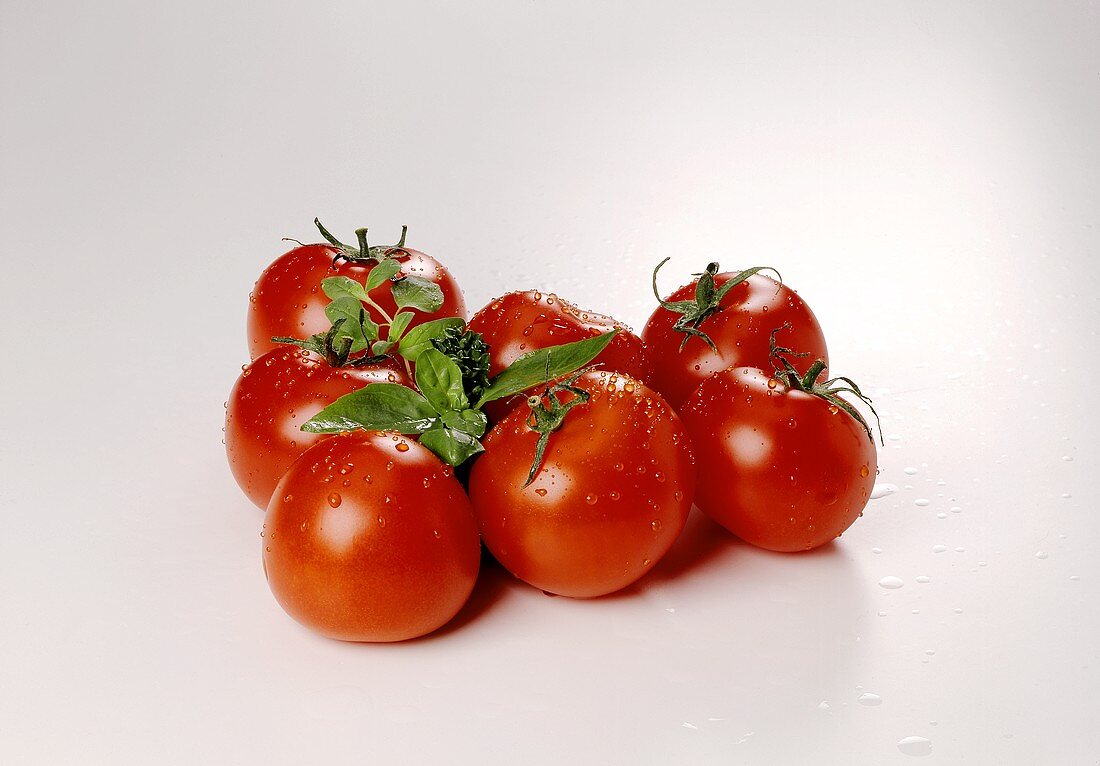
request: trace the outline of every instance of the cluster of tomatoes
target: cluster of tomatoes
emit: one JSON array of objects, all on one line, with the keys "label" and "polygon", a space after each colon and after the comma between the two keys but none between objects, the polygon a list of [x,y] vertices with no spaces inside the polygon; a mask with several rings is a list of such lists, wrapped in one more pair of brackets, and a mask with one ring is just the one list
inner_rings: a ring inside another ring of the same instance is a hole
[{"label": "cluster of tomatoes", "polygon": [[260,276],[250,297],[248,332],[251,355],[227,402],[225,442],[233,475],[247,496],[266,513],[262,534],[264,571],[275,598],[294,619],[327,636],[352,641],[396,641],[427,634],[451,620],[473,591],[484,547],[513,575],[548,593],[597,598],[641,579],[674,544],[693,504],[748,543],[776,551],[801,551],[827,543],[850,526],[868,502],[877,470],[874,438],[866,420],[842,393],[868,402],[851,379],[827,377],[827,348],[819,323],[803,299],[761,267],[722,274],[715,262],[665,299],[652,284],[657,305],[640,337],[620,322],[537,291],[507,293],[467,318],[463,295],[451,273],[434,258],[404,245],[370,246],[361,228],[356,246],[343,244],[316,222],[327,243],[302,245],[279,257]]}]

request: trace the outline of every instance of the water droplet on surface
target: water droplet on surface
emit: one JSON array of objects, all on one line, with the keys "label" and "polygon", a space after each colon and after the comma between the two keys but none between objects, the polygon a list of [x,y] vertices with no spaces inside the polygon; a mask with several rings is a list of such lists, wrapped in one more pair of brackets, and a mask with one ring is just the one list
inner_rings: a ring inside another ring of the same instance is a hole
[{"label": "water droplet on surface", "polygon": [[905,467],[903,470],[906,475],[915,475],[919,472],[917,468],[913,467]]},{"label": "water droplet on surface", "polygon": [[342,502],[342,498],[340,494],[336,492],[328,494],[327,501],[331,507],[335,508],[340,506]]},{"label": "water droplet on surface", "polygon": [[904,583],[901,579],[895,576],[888,576],[881,579],[878,584],[885,589],[897,589],[903,587]]},{"label": "water droplet on surface", "polygon": [[1037,551],[1035,554],[1035,558],[1040,559],[1047,559],[1049,554],[1043,551]]},{"label": "water droplet on surface", "polygon": [[874,554],[880,554],[882,553],[882,549],[877,547],[875,547],[870,550]]},{"label": "water droplet on surface", "polygon": [[931,501],[925,498],[919,498],[914,501],[915,505],[919,507],[926,507],[930,505]]},{"label": "water droplet on surface", "polygon": [[882,704],[882,699],[880,695],[868,692],[865,692],[856,699],[861,704],[867,706],[877,706]]},{"label": "water droplet on surface", "polygon": [[915,577],[915,581],[918,583],[925,584],[931,581],[931,577],[924,575]]},{"label": "water droplet on surface", "polygon": [[898,750],[902,753],[909,756],[922,757],[932,754],[932,742],[926,738],[917,736],[909,736],[898,741],[897,746]]},{"label": "water droplet on surface", "polygon": [[941,553],[946,552],[947,548],[946,546],[941,544],[937,544],[932,547],[932,553]]},{"label": "water droplet on surface", "polygon": [[881,482],[876,482],[870,495],[870,499],[880,499],[889,495],[896,493],[898,489],[897,485]]}]

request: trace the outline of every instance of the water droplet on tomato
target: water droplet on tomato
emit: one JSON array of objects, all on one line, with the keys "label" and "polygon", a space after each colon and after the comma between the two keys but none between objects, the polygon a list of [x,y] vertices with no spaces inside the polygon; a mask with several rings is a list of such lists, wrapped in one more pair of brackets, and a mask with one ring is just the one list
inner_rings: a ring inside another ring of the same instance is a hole
[{"label": "water droplet on tomato", "polygon": [[537,488],[535,491],[536,494],[541,497],[545,497],[547,494],[547,490],[543,488]]},{"label": "water droplet on tomato", "polygon": [[407,442],[402,441],[395,446],[396,450],[403,453],[409,451],[409,446]]},{"label": "water droplet on tomato", "polygon": [[284,502],[291,502],[293,499],[293,495],[291,494],[286,494],[283,499]]},{"label": "water droplet on tomato", "polygon": [[598,496],[595,494],[588,494],[585,498],[587,504],[592,505],[596,504],[598,500]]},{"label": "water droplet on tomato", "polygon": [[769,389],[774,389],[777,387],[778,383],[774,378],[769,378],[767,385]]},{"label": "water droplet on tomato", "polygon": [[863,465],[860,469],[860,476],[865,478],[869,476],[869,469],[867,465]]},{"label": "water droplet on tomato", "polygon": [[386,519],[382,516],[380,514],[377,518],[377,522],[380,527],[385,527],[386,523]]},{"label": "water droplet on tomato", "polygon": [[336,492],[328,494],[327,501],[331,507],[335,508],[340,506],[342,502],[342,498],[340,494]]},{"label": "water droplet on tomato", "polygon": [[654,532],[658,532],[662,529],[662,524],[660,520],[653,520],[650,525]]}]

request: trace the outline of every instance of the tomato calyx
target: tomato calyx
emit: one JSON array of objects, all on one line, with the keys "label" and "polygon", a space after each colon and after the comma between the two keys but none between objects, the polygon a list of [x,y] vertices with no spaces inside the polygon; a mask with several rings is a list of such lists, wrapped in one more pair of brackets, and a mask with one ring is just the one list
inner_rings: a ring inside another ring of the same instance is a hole
[{"label": "tomato calyx", "polygon": [[840,396],[841,393],[849,393],[854,395],[867,406],[875,417],[881,443],[884,445],[880,420],[870,398],[863,393],[855,382],[843,375],[821,381],[817,380],[828,365],[823,359],[814,360],[804,376],[800,376],[788,357],[802,358],[809,357],[808,353],[795,351],[777,344],[776,335],[783,330],[792,329],[791,323],[785,323],[771,332],[769,356],[774,369],[774,378],[791,389],[804,392],[827,401],[831,407],[845,412],[852,417],[864,428],[870,441],[874,443],[873,431],[865,418],[853,404]]},{"label": "tomato calyx", "polygon": [[[579,405],[587,404],[590,399],[590,393],[574,385],[579,377],[594,367],[590,366],[577,371],[549,386],[542,393],[529,396],[527,403],[531,410],[527,422],[527,428],[540,434],[535,450],[534,458],[524,487],[529,486],[534,480],[541,466],[550,435],[561,426],[570,410]],[[564,402],[558,398],[558,393],[571,393],[574,397]]]},{"label": "tomato calyx", "polygon": [[339,253],[333,258],[333,267],[337,266],[340,260],[361,264],[373,262],[380,262],[388,258],[394,258],[408,253],[404,249],[408,226],[403,225],[401,235],[397,244],[382,246],[369,246],[366,237],[368,230],[365,226],[355,230],[358,246],[350,246],[340,241],[321,224],[319,218],[315,218],[314,223],[322,235]]},{"label": "tomato calyx", "polygon": [[341,318],[334,322],[328,332],[315,334],[305,339],[278,336],[272,337],[272,342],[295,346],[315,353],[323,357],[332,368],[365,366],[378,363],[391,358],[385,354],[376,355],[366,354],[352,358],[353,338],[341,330],[347,319]]},{"label": "tomato calyx", "polygon": [[680,315],[672,328],[684,335],[679,348],[681,352],[691,337],[700,337],[716,354],[718,350],[712,339],[699,327],[710,317],[721,310],[720,302],[729,291],[752,276],[762,271],[773,271],[781,284],[783,278],[774,267],[764,266],[753,267],[737,273],[718,288],[715,284],[715,277],[719,272],[719,263],[713,262],[709,263],[703,272],[692,274],[696,277],[695,300],[669,301],[662,298],[657,287],[657,273],[671,259],[667,256],[655,268],[652,275],[652,287],[653,293],[661,307]]}]

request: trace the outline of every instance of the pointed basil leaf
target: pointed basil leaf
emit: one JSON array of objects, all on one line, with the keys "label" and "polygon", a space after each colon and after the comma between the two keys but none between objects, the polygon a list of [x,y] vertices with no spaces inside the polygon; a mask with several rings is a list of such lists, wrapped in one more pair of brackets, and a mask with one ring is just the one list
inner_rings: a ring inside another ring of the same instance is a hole
[{"label": "pointed basil leaf", "polygon": [[437,349],[431,348],[421,353],[417,361],[415,373],[416,384],[424,396],[437,412],[442,413],[452,410],[465,410],[470,406],[462,384],[462,372],[456,363]]},{"label": "pointed basil leaf", "polygon": [[339,276],[323,279],[321,284],[323,292],[331,299],[335,301],[341,298],[350,296],[358,301],[365,301],[368,297],[366,292],[361,284],[354,280],[344,276]]},{"label": "pointed basil leaf", "polygon": [[387,338],[392,343],[396,343],[402,336],[414,316],[413,312],[403,311],[394,316],[389,329]]},{"label": "pointed basil leaf", "polygon": [[570,373],[589,363],[608,345],[618,330],[615,330],[580,341],[533,351],[519,358],[492,380],[488,389],[483,392],[475,407],[479,409],[487,402],[517,394],[527,389]]},{"label": "pointed basil leaf", "polygon": [[371,353],[375,356],[380,356],[386,354],[395,344],[389,341],[378,340],[371,344]]},{"label": "pointed basil leaf", "polygon": [[450,327],[459,328],[464,328],[465,322],[460,318],[443,318],[427,322],[410,329],[400,340],[399,352],[401,356],[412,362],[416,362],[420,354],[425,350],[432,347],[432,339],[442,337]]},{"label": "pointed basil leaf", "polygon": [[474,455],[485,450],[476,438],[462,431],[444,427],[436,427],[423,433],[419,438],[419,442],[437,455],[445,462],[456,467]]},{"label": "pointed basil leaf", "polygon": [[390,258],[384,258],[370,271],[365,282],[365,286],[367,291],[373,290],[397,274],[400,270],[400,264],[397,260]]},{"label": "pointed basil leaf", "polygon": [[334,324],[340,320],[345,320],[338,331],[338,335],[347,337],[352,340],[351,352],[355,353],[366,349],[370,343],[378,338],[379,327],[367,315],[360,301],[353,297],[346,295],[331,302],[325,309],[325,314]]},{"label": "pointed basil leaf", "polygon": [[441,289],[437,284],[421,277],[407,276],[392,284],[392,292],[396,305],[400,308],[411,307],[428,313],[436,311],[443,306],[444,299]]},{"label": "pointed basil leaf", "polygon": [[487,417],[481,410],[467,409],[460,411],[450,411],[442,413],[441,419],[444,425],[450,428],[464,432],[476,438],[480,438],[487,431],[488,422]]},{"label": "pointed basil leaf", "polygon": [[390,383],[373,383],[338,399],[301,426],[301,430],[313,433],[335,433],[352,430],[392,430],[408,434],[422,433],[438,423],[438,415],[424,397],[406,386]]}]

